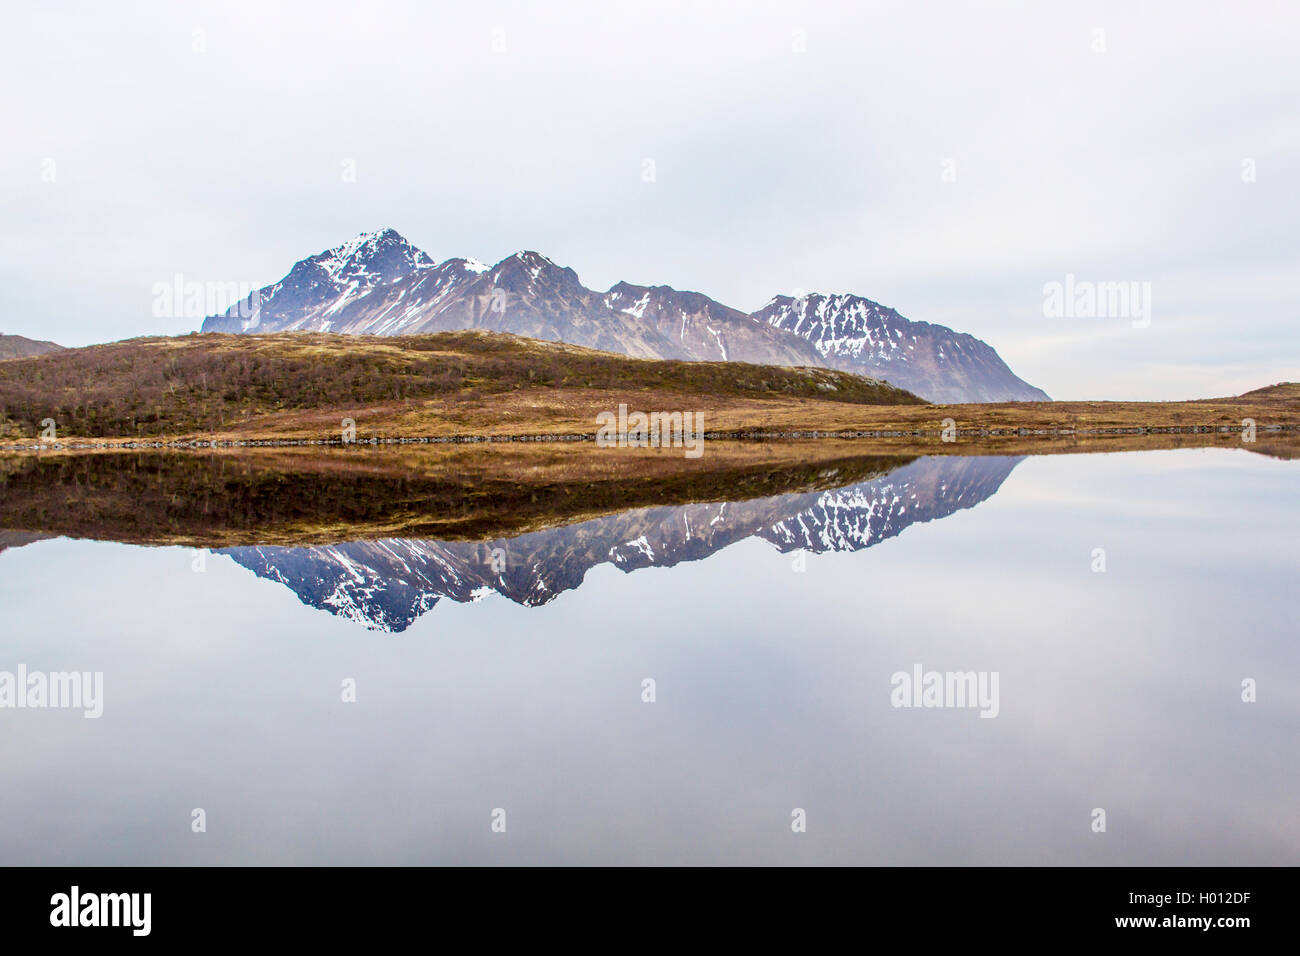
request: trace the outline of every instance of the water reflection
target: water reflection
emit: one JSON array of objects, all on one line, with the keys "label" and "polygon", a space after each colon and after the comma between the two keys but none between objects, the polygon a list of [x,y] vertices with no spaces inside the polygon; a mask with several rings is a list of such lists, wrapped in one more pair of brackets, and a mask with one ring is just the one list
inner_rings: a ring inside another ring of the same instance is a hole
[{"label": "water reflection", "polygon": [[905,464],[880,477],[828,490],[740,500],[637,509],[540,532],[476,542],[387,539],[308,547],[251,546],[221,549],[238,564],[290,588],[303,602],[377,630],[402,632],[443,598],[468,603],[494,591],[524,606],[538,606],[580,586],[592,567],[608,563],[626,572],[701,560],[745,538],[760,538],[783,552],[859,551],[896,536],[913,523],[937,520],[991,497],[1022,458],[992,456],[979,458],[927,457]]}]

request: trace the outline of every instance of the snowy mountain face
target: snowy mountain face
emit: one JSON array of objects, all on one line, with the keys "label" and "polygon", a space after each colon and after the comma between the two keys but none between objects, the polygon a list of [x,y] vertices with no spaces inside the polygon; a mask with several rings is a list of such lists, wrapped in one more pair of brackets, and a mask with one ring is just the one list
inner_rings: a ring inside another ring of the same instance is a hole
[{"label": "snowy mountain face", "polygon": [[519,252],[488,269],[465,293],[407,329],[411,332],[429,332],[463,328],[479,328],[574,344],[638,357],[690,359],[692,355],[659,333],[653,323],[641,317],[613,313],[604,303],[600,294],[583,286],[572,269],[560,266],[537,252]]},{"label": "snowy mountain face", "polygon": [[987,343],[941,326],[911,321],[870,300],[852,295],[777,297],[751,316],[699,293],[619,282],[603,294],[584,287],[575,272],[535,252],[520,252],[490,267],[473,259],[454,258],[438,263],[391,229],[364,235],[297,263],[285,277],[224,314],[205,319],[203,332],[325,331],[356,334],[397,335],[479,328],[574,344],[644,358],[747,362],[760,364],[828,366],[887,381],[936,402],[1047,400],[1047,395],[1016,377]]},{"label": "snowy mountain face", "polygon": [[539,606],[581,585],[589,569],[608,562],[626,572],[705,559],[728,545],[756,536],[781,551],[850,552],[868,548],[897,535],[913,523],[934,520],[974,506],[993,495],[1022,458],[941,456],[919,459],[878,478],[832,490],[785,495],[741,501],[644,508],[505,540],[470,542],[383,540],[314,547],[236,547],[219,551],[264,578],[286,585],[305,603],[374,630],[400,633],[444,598],[465,603],[495,592],[524,606]]},{"label": "snowy mountain face", "polygon": [[1047,394],[1016,377],[991,347],[975,337],[940,326],[906,319],[894,310],[860,296],[815,294],[798,297],[778,296],[752,315],[759,321],[812,342],[826,364],[839,369],[886,380],[933,402],[1049,401]]},{"label": "snowy mountain face", "polygon": [[298,262],[282,280],[259,291],[221,315],[204,320],[202,332],[261,332],[295,330],[318,331],[334,330],[334,316],[349,303],[362,298],[374,290],[410,276],[433,268],[435,264],[425,253],[411,245],[394,230],[363,234],[340,246]]}]

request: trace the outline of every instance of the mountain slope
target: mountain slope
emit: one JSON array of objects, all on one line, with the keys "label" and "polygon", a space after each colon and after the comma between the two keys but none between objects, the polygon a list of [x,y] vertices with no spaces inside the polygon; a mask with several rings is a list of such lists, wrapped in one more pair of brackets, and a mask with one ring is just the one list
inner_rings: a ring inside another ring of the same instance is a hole
[{"label": "mountain slope", "polygon": [[573,269],[562,267],[537,252],[522,251],[499,262],[437,308],[415,318],[408,327],[415,332],[431,332],[473,328],[513,333],[543,340],[564,342],[640,358],[690,359],[696,357],[661,334],[652,322],[633,315],[617,316],[604,304],[599,294],[582,285]]},{"label": "mountain slope", "polygon": [[820,366],[824,364],[821,356],[811,344],[771,326],[754,321],[751,317],[697,292],[682,292],[664,285],[649,287],[619,282],[602,297],[606,306],[621,314],[648,321],[688,357],[697,360],[731,361],[763,364]]},{"label": "mountain slope", "polygon": [[0,334],[0,360],[30,357],[54,352],[65,351],[64,347],[49,341],[34,340],[18,335]]},{"label": "mountain slope", "polygon": [[860,296],[811,294],[799,297],[777,296],[752,315],[759,321],[801,337],[813,344],[827,365],[876,378],[882,378],[934,402],[956,403],[971,402],[1049,401],[1047,394],[1015,376],[991,346],[973,336],[930,323],[910,321],[896,311]]}]

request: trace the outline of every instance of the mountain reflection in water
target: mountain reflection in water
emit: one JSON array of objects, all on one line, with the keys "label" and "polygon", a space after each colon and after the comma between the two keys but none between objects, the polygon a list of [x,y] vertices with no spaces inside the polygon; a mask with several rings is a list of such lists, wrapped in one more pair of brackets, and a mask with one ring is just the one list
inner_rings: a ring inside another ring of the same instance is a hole
[{"label": "mountain reflection in water", "polygon": [[854,552],[896,536],[913,523],[940,519],[992,497],[1023,457],[933,457],[914,459],[883,476],[828,490],[778,495],[752,499],[642,508],[516,537],[473,542],[395,539],[367,540],[307,547],[245,546],[218,550],[259,576],[287,585],[303,602],[375,630],[401,632],[444,598],[467,603],[494,591],[524,606],[539,606],[581,585],[589,569],[608,562],[626,572],[705,559],[723,548],[749,537],[762,538],[782,552]]}]

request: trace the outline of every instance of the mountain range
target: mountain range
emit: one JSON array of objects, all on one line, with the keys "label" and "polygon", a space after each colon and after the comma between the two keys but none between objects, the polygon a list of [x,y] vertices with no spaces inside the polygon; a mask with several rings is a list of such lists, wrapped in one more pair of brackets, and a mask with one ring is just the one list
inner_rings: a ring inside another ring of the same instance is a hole
[{"label": "mountain range", "polygon": [[452,258],[439,263],[391,229],[359,236],[337,247],[297,262],[285,277],[201,324],[203,332],[325,331],[377,335],[400,335],[469,329],[500,331],[646,358],[830,367],[882,380],[937,402],[1047,401],[1048,395],[1017,377],[986,342],[939,325],[909,320],[894,310],[857,295],[776,296],[754,314],[731,308],[701,293],[619,282],[603,293],[583,286],[573,269],[559,265],[540,253],[524,250],[490,266],[471,258]]},{"label": "mountain range", "polygon": [[459,602],[475,601],[494,592],[525,606],[540,606],[581,585],[589,569],[608,563],[626,572],[701,560],[747,537],[765,540],[781,552],[805,551],[813,553],[860,551],[897,535],[911,524],[939,519],[976,505],[993,495],[1022,458],[933,456],[916,460],[883,476],[829,490],[778,495],[735,502],[710,502],[642,508],[502,540],[473,542],[395,539],[360,541],[311,547],[247,546],[219,550],[259,576],[286,585],[305,603],[374,630],[400,633],[444,598]]}]

